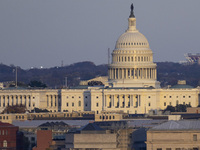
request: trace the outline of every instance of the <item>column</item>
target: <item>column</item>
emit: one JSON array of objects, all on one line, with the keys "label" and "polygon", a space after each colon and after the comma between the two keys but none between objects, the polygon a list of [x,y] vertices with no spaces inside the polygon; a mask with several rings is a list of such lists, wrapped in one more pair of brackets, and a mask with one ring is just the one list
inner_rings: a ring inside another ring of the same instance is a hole
[{"label": "column", "polygon": [[124,69],[122,67],[122,79],[124,79]]},{"label": "column", "polygon": [[133,95],[131,95],[131,97],[130,106],[133,107]]},{"label": "column", "polygon": [[105,94],[104,99],[104,107],[108,106],[107,105],[106,100],[107,102],[107,96]]},{"label": "column", "polygon": [[155,79],[155,69],[153,69],[153,79]]},{"label": "column", "polygon": [[155,69],[155,79],[157,79],[157,69]]},{"label": "column", "polygon": [[5,100],[5,107],[7,107],[8,101],[7,100],[7,96],[4,96]]},{"label": "column", "polygon": [[115,75],[115,79],[117,79],[116,74],[117,74],[116,71],[116,67],[114,70]]},{"label": "column", "polygon": [[128,69],[126,67],[125,71],[126,69],[126,79],[128,79]]},{"label": "column", "polygon": [[145,79],[147,79],[147,68],[145,68]]}]

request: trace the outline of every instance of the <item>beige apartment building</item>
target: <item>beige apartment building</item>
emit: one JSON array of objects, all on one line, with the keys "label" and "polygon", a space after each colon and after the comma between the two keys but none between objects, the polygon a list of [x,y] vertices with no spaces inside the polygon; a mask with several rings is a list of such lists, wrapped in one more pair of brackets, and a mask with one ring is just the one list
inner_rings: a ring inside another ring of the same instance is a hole
[{"label": "beige apartment building", "polygon": [[[132,6],[130,15],[128,19],[128,28],[118,39],[116,43],[115,48],[112,53],[112,61],[108,67],[108,75],[107,82],[105,77],[101,77],[95,78],[103,82],[106,86],[71,89],[57,89],[25,90],[15,89],[11,90],[5,89],[0,89],[0,113],[4,110],[7,105],[18,105],[22,104],[26,106],[29,111],[35,108],[47,109],[52,112],[62,112],[85,111],[93,111],[97,114],[103,111],[124,111],[125,113],[136,114],[143,114],[153,110],[156,112],[157,110],[164,109],[169,105],[175,106],[178,104],[189,104],[193,107],[197,107],[200,103],[199,93],[200,95],[200,88],[194,88],[186,84],[186,81],[179,81],[177,85],[166,89],[160,88],[160,84],[157,80],[157,74],[156,63],[153,62],[153,53],[145,36],[136,29],[136,20]],[[94,80],[92,79],[80,84],[84,84]]]}]

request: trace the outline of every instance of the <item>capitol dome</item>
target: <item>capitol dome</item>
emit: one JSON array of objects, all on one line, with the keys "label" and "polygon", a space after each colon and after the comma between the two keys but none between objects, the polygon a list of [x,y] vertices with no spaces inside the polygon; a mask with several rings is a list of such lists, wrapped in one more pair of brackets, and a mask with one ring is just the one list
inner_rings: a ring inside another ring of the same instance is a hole
[{"label": "capitol dome", "polygon": [[133,48],[149,48],[149,44],[148,41],[144,35],[137,30],[133,31],[130,31],[128,30],[120,36],[117,41],[115,47],[115,49]]},{"label": "capitol dome", "polygon": [[149,87],[160,88],[160,84],[157,80],[157,74],[156,65],[153,61],[153,53],[149,46],[149,43],[145,36],[136,29],[136,19],[133,10],[133,3],[131,6],[131,11],[130,15],[128,19],[128,28],[125,33],[122,34],[118,39],[116,43],[115,48],[112,53],[112,60],[111,64],[109,64],[108,68],[108,72],[109,78],[108,76],[109,85],[113,87],[137,87],[144,88]]}]

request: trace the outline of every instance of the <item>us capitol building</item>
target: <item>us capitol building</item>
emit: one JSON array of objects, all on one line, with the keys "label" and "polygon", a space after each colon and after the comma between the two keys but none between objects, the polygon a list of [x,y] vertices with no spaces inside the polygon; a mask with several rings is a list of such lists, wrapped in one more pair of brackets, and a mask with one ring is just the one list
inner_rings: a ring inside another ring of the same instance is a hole
[{"label": "us capitol building", "polygon": [[161,109],[165,109],[168,105],[175,106],[178,104],[189,104],[193,107],[199,106],[199,89],[186,85],[186,81],[180,81],[178,85],[165,89],[160,88],[160,84],[157,80],[157,74],[156,65],[153,61],[153,54],[148,41],[144,35],[137,30],[136,25],[136,19],[133,10],[133,6],[132,4],[130,15],[128,19],[128,29],[118,39],[116,43],[115,48],[112,53],[112,61],[108,68],[108,73],[107,86],[101,87],[94,87],[70,89],[26,89],[22,90],[18,89],[13,90],[5,89],[0,90],[0,113],[9,105],[18,105],[22,104],[26,106],[29,111],[35,108],[46,109],[53,112],[93,111],[98,114],[102,111],[123,111],[132,114],[142,114],[149,113],[150,109],[156,111]]}]

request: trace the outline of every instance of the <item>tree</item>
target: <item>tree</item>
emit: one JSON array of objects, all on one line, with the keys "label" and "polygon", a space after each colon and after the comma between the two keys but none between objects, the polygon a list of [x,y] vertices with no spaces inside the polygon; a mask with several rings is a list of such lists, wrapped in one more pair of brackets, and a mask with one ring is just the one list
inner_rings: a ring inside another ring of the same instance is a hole
[{"label": "tree", "polygon": [[189,104],[184,105],[186,104],[179,104],[174,107],[170,105],[168,105],[166,109],[165,108],[164,113],[165,111],[176,112],[186,112],[187,111],[187,107],[191,107],[191,105]]},{"label": "tree", "polygon": [[23,105],[15,105],[13,106],[8,106],[3,110],[2,114],[7,113],[25,113],[26,111],[26,107]]},{"label": "tree", "polygon": [[50,112],[46,109],[33,108],[35,109],[31,110],[31,112],[37,112],[35,113],[46,112]]},{"label": "tree", "polygon": [[91,81],[87,83],[89,84],[87,85],[91,86],[100,85],[105,85],[100,81]]},{"label": "tree", "polygon": [[46,88],[47,87],[46,84],[43,83],[39,81],[33,80],[35,81],[30,81],[30,83],[28,85],[31,87],[35,87]]}]

